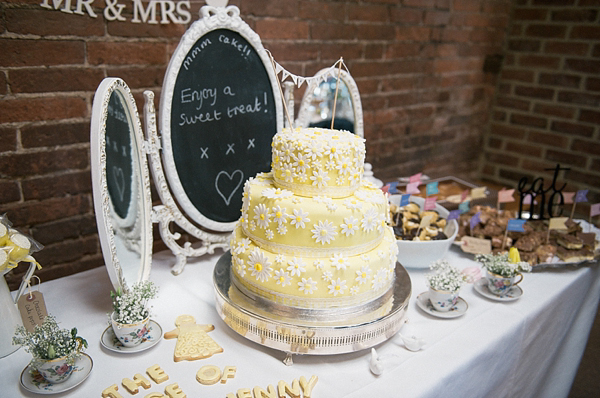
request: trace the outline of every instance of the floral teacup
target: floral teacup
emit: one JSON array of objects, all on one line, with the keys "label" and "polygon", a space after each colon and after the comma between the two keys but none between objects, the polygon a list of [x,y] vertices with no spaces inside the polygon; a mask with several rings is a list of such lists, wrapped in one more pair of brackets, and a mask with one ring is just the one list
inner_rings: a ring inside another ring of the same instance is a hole
[{"label": "floral teacup", "polygon": [[507,294],[511,288],[519,283],[523,280],[523,276],[520,272],[511,277],[504,277],[500,275],[486,271],[486,276],[488,283],[488,288],[490,291],[492,293],[499,296],[503,296]]},{"label": "floral teacup", "polygon": [[447,312],[451,310],[455,305],[458,299],[459,291],[455,292],[445,291],[441,291],[430,288],[429,291],[429,299],[433,307],[436,311],[443,312]]},{"label": "floral teacup", "polygon": [[116,337],[123,346],[128,347],[133,347],[138,345],[147,340],[148,334],[149,333],[148,324],[150,319],[149,317],[137,323],[129,324],[125,324],[114,321],[114,312],[111,316],[111,322],[114,333]]},{"label": "floral teacup", "polygon": [[65,381],[70,377],[74,370],[74,366],[67,363],[67,357],[63,357],[55,359],[43,361],[41,364],[36,365],[36,369],[45,380],[51,383],[56,384],[61,383]]}]

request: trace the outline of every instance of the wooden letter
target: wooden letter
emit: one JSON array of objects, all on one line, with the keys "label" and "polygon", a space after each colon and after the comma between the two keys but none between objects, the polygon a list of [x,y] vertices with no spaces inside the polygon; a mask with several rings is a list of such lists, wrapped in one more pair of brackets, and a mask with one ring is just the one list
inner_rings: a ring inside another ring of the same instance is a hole
[{"label": "wooden letter", "polygon": [[171,398],[186,398],[186,394],[181,390],[177,383],[173,383],[173,384],[166,386],[165,391],[166,395]]},{"label": "wooden letter", "polygon": [[278,390],[279,398],[285,398],[286,394],[287,393],[290,397],[295,398],[300,398],[300,393],[301,395],[299,383],[297,379],[294,379],[292,383],[292,387],[289,386],[285,381],[281,380],[278,383]]},{"label": "wooden letter", "polygon": [[169,376],[162,370],[158,364],[156,364],[146,369],[146,372],[155,383],[159,384],[169,379]]},{"label": "wooden letter", "polygon": [[151,383],[141,374],[138,373],[134,375],[134,379],[133,381],[128,378],[124,378],[122,381],[122,384],[129,393],[134,395],[138,393],[140,386],[147,390],[151,387]]},{"label": "wooden letter", "polygon": [[262,388],[258,386],[254,387],[253,391],[254,397],[255,398],[278,398],[276,392],[275,388],[271,385],[267,385],[267,391],[266,391]]},{"label": "wooden letter", "polygon": [[221,384],[225,384],[226,383],[228,378],[235,378],[236,368],[235,366],[225,366],[225,367],[222,374],[221,381],[220,379]]},{"label": "wooden letter", "polygon": [[102,396],[104,398],[124,398],[117,392],[118,388],[119,387],[115,384],[114,384],[109,387],[104,390],[103,389]]},{"label": "wooden letter", "polygon": [[252,391],[249,389],[239,389],[237,392],[237,398],[252,398]]},{"label": "wooden letter", "polygon": [[206,365],[199,369],[196,375],[196,378],[199,383],[206,385],[212,385],[218,382],[221,377],[221,372],[218,366],[212,365]]},{"label": "wooden letter", "polygon": [[312,390],[316,384],[319,378],[315,375],[313,375],[307,383],[305,376],[301,376],[299,381],[302,389],[304,398],[310,398]]}]

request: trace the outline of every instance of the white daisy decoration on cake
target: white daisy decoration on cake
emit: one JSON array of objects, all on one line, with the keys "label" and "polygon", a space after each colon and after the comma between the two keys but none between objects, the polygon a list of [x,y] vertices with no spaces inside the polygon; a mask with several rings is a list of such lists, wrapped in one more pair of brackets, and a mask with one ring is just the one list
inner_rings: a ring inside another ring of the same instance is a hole
[{"label": "white daisy decoration on cake", "polygon": [[247,238],[245,238],[240,241],[238,241],[233,250],[234,255],[235,254],[239,254],[243,253],[249,248],[251,240]]},{"label": "white daisy decoration on cake", "polygon": [[298,197],[294,197],[293,199],[292,197],[292,203],[295,204],[300,204],[302,201],[302,199]]},{"label": "white daisy decoration on cake", "polygon": [[358,199],[354,198],[348,198],[350,199],[346,199],[343,203],[348,209],[353,210],[358,210],[362,208],[362,204]]},{"label": "white daisy decoration on cake", "polygon": [[353,296],[357,295],[359,291],[359,287],[355,285],[351,287],[349,291],[352,296]]},{"label": "white daisy decoration on cake", "polygon": [[317,291],[317,282],[312,280],[313,279],[309,277],[308,279],[303,278],[299,283],[298,281],[299,290],[305,293],[306,294],[312,294],[316,289]]},{"label": "white daisy decoration on cake", "polygon": [[320,220],[318,223],[313,225],[313,229],[310,231],[314,234],[312,236],[316,241],[317,243],[321,243],[322,245],[327,244],[334,240],[335,235],[337,235],[333,222],[329,222],[328,220]]},{"label": "white daisy decoration on cake", "polygon": [[280,264],[284,263],[285,261],[285,256],[282,254],[277,254],[274,259],[275,263]]},{"label": "white daisy decoration on cake", "polygon": [[251,252],[248,259],[248,266],[251,271],[251,275],[261,282],[267,281],[271,276],[272,269],[271,264],[266,256],[257,248]]},{"label": "white daisy decoration on cake", "polygon": [[330,179],[326,172],[322,170],[317,170],[319,171],[313,171],[313,175],[309,177],[312,182],[312,185],[318,187],[316,188],[321,188],[327,186]]},{"label": "white daisy decoration on cake", "polygon": [[323,155],[323,149],[319,140],[311,140],[307,145],[306,149],[305,147],[305,152],[308,158],[314,161],[317,157],[322,157]]},{"label": "white daisy decoration on cake", "polygon": [[338,207],[335,203],[331,202],[329,203],[327,203],[326,206],[327,210],[329,210],[331,212],[335,212],[338,208]]},{"label": "white daisy decoration on cake", "polygon": [[286,212],[286,208],[280,208],[282,207],[278,205],[274,207],[273,206],[271,216],[273,217],[273,221],[278,223],[279,225],[284,224],[288,222],[288,215]]},{"label": "white daisy decoration on cake", "polygon": [[274,280],[275,278],[277,284],[282,286],[283,287],[288,286],[286,285],[291,285],[291,277],[289,273],[282,269],[280,269],[274,272]]},{"label": "white daisy decoration on cake", "polygon": [[307,168],[308,158],[306,155],[302,153],[297,153],[299,154],[294,154],[292,155],[293,161],[292,165],[294,166],[297,172],[302,173],[306,172]]},{"label": "white daisy decoration on cake", "polygon": [[324,271],[322,275],[322,279],[326,281],[328,281],[332,280],[333,276],[332,272],[330,271]]},{"label": "white daisy decoration on cake", "polygon": [[290,224],[295,225],[296,229],[301,228],[305,228],[305,223],[309,222],[310,220],[308,217],[308,213],[303,211],[302,209],[293,209],[293,214],[289,216],[290,218]]},{"label": "white daisy decoration on cake", "polygon": [[241,277],[245,276],[246,272],[246,267],[244,264],[244,260],[238,257],[234,257],[235,265],[237,272]]},{"label": "white daisy decoration on cake", "polygon": [[313,263],[314,267],[317,269],[322,270],[324,266],[324,264],[322,260],[315,260]]},{"label": "white daisy decoration on cake", "polygon": [[287,227],[283,224],[279,224],[277,228],[277,233],[280,235],[285,235],[287,232]]},{"label": "white daisy decoration on cake", "polygon": [[255,231],[256,229],[256,223],[254,221],[250,221],[248,224],[248,229],[249,227],[250,231]]},{"label": "white daisy decoration on cake", "polygon": [[346,284],[346,280],[341,280],[341,278],[337,278],[337,280],[331,280],[329,285],[328,286],[329,292],[327,293],[332,294],[335,296],[344,294],[344,293],[347,288]]},{"label": "white daisy decoration on cake", "polygon": [[241,219],[241,223],[243,228],[248,229],[249,225],[249,220],[248,215],[247,213],[243,215]]},{"label": "white daisy decoration on cake", "polygon": [[377,230],[379,233],[383,233],[388,226],[387,222],[384,215],[380,214],[377,220]]},{"label": "white daisy decoration on cake", "polygon": [[308,177],[306,173],[306,171],[300,171],[296,173],[296,178],[299,182],[303,182],[307,181]]},{"label": "white daisy decoration on cake", "polygon": [[330,259],[331,262],[334,267],[338,270],[345,270],[349,264],[348,259],[347,257],[340,253],[335,253]]},{"label": "white daisy decoration on cake", "polygon": [[352,217],[348,217],[344,219],[344,223],[340,224],[341,232],[347,237],[348,237],[355,234],[356,230],[357,232],[359,228],[359,222],[356,218]]},{"label": "white daisy decoration on cake", "polygon": [[369,232],[373,231],[377,225],[377,219],[378,215],[377,211],[373,208],[370,208],[364,215],[361,221],[361,225],[364,231]]},{"label": "white daisy decoration on cake", "polygon": [[262,196],[266,197],[267,198],[276,200],[286,198],[291,196],[294,194],[290,191],[285,189],[277,188],[267,188],[262,191]]},{"label": "white daisy decoration on cake", "polygon": [[335,159],[339,158],[339,152],[337,147],[336,149],[336,144],[330,144],[325,147],[323,154],[325,156],[330,158],[328,159]]},{"label": "white daisy decoration on cake", "polygon": [[352,168],[350,159],[344,158],[337,163],[336,168],[338,170],[338,174],[343,175],[345,175],[349,174],[351,168]]},{"label": "white daisy decoration on cake", "polygon": [[294,171],[293,166],[289,163],[284,163],[281,169],[281,178],[283,178],[285,182],[293,182],[294,176]]},{"label": "white daisy decoration on cake", "polygon": [[265,236],[267,240],[272,240],[274,237],[274,232],[270,229],[266,229],[265,232]]},{"label": "white daisy decoration on cake", "polygon": [[355,184],[361,182],[362,172],[355,168],[354,169],[350,171],[349,176],[348,178],[351,184]]},{"label": "white daisy decoration on cake", "polygon": [[294,276],[300,276],[302,273],[306,271],[306,265],[302,260],[295,257],[290,261],[288,261],[288,265],[287,269],[293,277]]},{"label": "white daisy decoration on cake", "polygon": [[369,262],[370,260],[370,256],[366,254],[362,254],[364,255],[361,255],[361,260],[365,262]]},{"label": "white daisy decoration on cake", "polygon": [[366,283],[370,277],[372,271],[371,270],[368,266],[364,266],[360,268],[362,269],[356,271],[356,276],[355,280],[360,284]]},{"label": "white daisy decoration on cake", "polygon": [[387,279],[387,275],[388,273],[386,269],[383,268],[378,270],[372,281],[372,289],[377,290],[382,289]]},{"label": "white daisy decoration on cake", "polygon": [[324,196],[315,196],[311,199],[317,203],[326,203],[327,201],[327,199],[332,199]]},{"label": "white daisy decoration on cake", "polygon": [[255,221],[257,226],[262,229],[267,228],[270,221],[271,214],[270,214],[268,209],[263,203],[256,205],[254,208],[254,217],[253,217]]},{"label": "white daisy decoration on cake", "polygon": [[279,157],[285,162],[290,162],[294,148],[292,142],[287,141],[283,143],[279,152]]},{"label": "white daisy decoration on cake", "polygon": [[325,167],[326,170],[329,171],[335,170],[336,166],[336,162],[332,160],[330,160],[326,162]]},{"label": "white daisy decoration on cake", "polygon": [[384,250],[379,250],[378,253],[379,258],[382,260],[386,258],[388,256]]}]

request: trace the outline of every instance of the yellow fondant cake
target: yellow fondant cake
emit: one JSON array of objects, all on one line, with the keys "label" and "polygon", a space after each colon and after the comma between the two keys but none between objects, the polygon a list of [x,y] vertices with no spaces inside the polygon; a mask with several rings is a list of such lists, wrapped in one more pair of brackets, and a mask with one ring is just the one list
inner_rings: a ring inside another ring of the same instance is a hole
[{"label": "yellow fondant cake", "polygon": [[388,203],[382,191],[361,180],[365,153],[363,139],[348,132],[313,128],[286,130],[273,137],[273,170],[269,173],[261,173],[247,181],[244,188],[242,216],[234,232],[231,243],[233,281],[241,290],[281,304],[304,308],[325,308],[346,307],[364,304],[388,292],[394,280],[394,271],[397,255],[397,245],[391,228],[387,226]]}]

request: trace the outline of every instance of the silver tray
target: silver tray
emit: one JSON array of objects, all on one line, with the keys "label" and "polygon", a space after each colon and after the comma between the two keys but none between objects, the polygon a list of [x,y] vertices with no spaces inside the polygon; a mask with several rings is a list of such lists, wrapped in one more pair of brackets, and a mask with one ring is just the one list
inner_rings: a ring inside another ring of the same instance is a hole
[{"label": "silver tray", "polygon": [[[284,363],[292,365],[291,354],[324,355],[339,354],[360,351],[374,346],[394,336],[403,325],[411,292],[410,278],[406,270],[397,262],[395,270],[396,276],[392,294],[389,300],[377,308],[371,308],[359,314],[349,314],[346,319],[337,319],[331,322],[310,320],[306,315],[306,309],[288,308],[288,315],[284,316],[275,315],[247,296],[241,293],[231,281],[230,275],[231,267],[231,253],[227,252],[219,258],[214,270],[213,279],[216,296],[216,309],[220,316],[229,327],[242,336],[256,343],[287,353]],[[302,320],[294,316],[294,311],[303,311]]]}]

